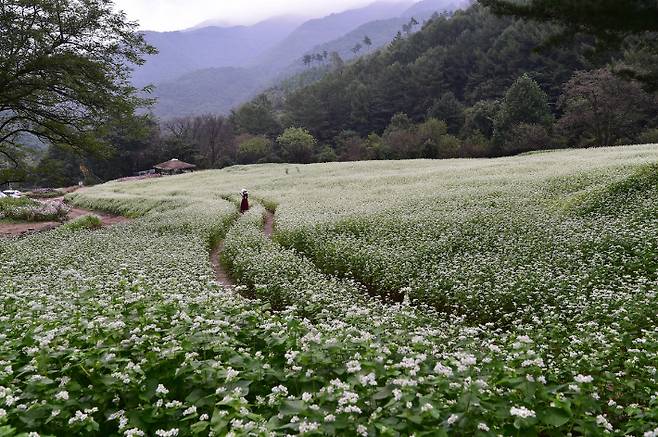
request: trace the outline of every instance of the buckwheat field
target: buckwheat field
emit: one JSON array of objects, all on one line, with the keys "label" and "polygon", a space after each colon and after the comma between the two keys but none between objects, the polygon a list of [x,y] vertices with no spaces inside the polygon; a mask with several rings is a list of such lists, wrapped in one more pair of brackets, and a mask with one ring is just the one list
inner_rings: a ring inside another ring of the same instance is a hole
[{"label": "buckwheat field", "polygon": [[[133,217],[131,222],[95,231],[62,229],[20,238],[0,238],[0,435],[105,436],[283,435],[388,436],[523,436],[606,435],[658,437],[658,145],[546,152],[504,159],[338,163],[303,166],[276,164],[231,168],[146,181],[104,184],[67,196],[72,205]],[[221,241],[221,261],[237,285],[225,288],[216,282],[208,254]],[[236,212],[237,193],[243,186],[250,191],[253,208],[243,216]],[[276,212],[272,239],[262,230],[267,210]]]}]

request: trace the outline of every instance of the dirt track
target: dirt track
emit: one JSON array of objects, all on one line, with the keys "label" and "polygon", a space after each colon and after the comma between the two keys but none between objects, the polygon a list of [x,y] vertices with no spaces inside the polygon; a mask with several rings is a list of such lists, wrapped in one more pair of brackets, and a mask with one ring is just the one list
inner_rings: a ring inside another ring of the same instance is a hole
[{"label": "dirt track", "polygon": [[[224,267],[222,266],[220,257],[223,249],[223,242],[221,242],[212,250],[210,257],[213,268],[215,274],[216,282],[225,287],[233,287],[236,285]],[[268,238],[271,238],[273,233],[274,213],[267,211],[266,214],[263,231]]]},{"label": "dirt track", "polygon": [[[67,222],[26,222],[27,223],[0,223],[0,236],[18,236],[48,231],[56,228]],[[126,222],[130,220],[129,218],[79,208],[71,207],[66,220],[70,221],[85,215],[97,215],[101,220],[103,228],[104,227]],[[64,202],[63,197],[50,199],[48,202]]]}]

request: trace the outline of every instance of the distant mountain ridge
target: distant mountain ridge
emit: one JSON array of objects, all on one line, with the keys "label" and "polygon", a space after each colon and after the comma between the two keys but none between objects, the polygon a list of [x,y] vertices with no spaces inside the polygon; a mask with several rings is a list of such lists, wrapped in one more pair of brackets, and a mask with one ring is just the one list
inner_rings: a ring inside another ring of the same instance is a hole
[{"label": "distant mountain ridge", "polygon": [[261,22],[251,26],[217,27],[207,27],[185,31],[167,32],[144,32],[145,40],[160,50],[157,55],[148,57],[145,65],[137,68],[133,76],[134,83],[139,86],[154,84],[172,80],[180,76],[197,70],[218,67],[243,67],[254,63],[261,56],[289,35],[300,23],[289,17],[281,17]]},{"label": "distant mountain ridge", "polygon": [[367,35],[374,42],[368,50],[372,51],[388,43],[413,15],[420,23],[436,12],[454,9],[468,0],[424,0],[416,3],[404,0],[395,3],[379,2],[364,7],[334,14],[298,24],[290,17],[279,17],[252,26],[212,27],[165,33],[146,32],[146,40],[160,49],[160,54],[150,59],[147,64],[136,71],[134,80],[136,85],[141,86],[151,83],[157,85],[152,97],[159,98],[153,113],[163,118],[210,113],[226,113],[274,84],[303,70],[302,56],[307,53],[337,52],[346,60],[365,54],[366,49],[356,55],[351,49]]},{"label": "distant mountain ridge", "polygon": [[332,14],[322,18],[310,20],[304,23],[296,29],[285,39],[272,49],[260,60],[259,64],[275,69],[287,67],[290,63],[295,61],[309,50],[318,45],[337,39],[360,26],[373,21],[395,17],[403,13],[413,4],[410,0],[393,3],[381,2],[373,3],[362,8],[350,10],[344,12]]}]

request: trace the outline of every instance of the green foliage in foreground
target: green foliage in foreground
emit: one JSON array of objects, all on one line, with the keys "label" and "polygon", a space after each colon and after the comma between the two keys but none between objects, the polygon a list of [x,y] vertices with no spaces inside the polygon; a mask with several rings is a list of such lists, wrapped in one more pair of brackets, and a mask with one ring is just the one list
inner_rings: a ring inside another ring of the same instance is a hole
[{"label": "green foliage in foreground", "polygon": [[102,223],[101,219],[97,216],[93,215],[84,215],[86,216],[79,217],[65,224],[63,227],[68,230],[95,229],[102,227]]},{"label": "green foliage in foreground", "polygon": [[[656,258],[658,193],[652,188],[650,163],[658,160],[655,145],[624,148],[566,151],[495,160],[410,161],[312,165],[288,173],[283,165],[241,167],[156,180],[99,186],[69,197],[80,205],[141,216],[131,223],[92,232],[60,230],[20,239],[3,239],[0,248],[0,435],[36,431],[43,435],[389,435],[615,435],[652,436],[658,427]],[[274,242],[262,234],[264,207],[257,205],[240,218],[228,199],[243,186],[277,213]],[[236,290],[219,288],[214,282],[208,259],[209,245],[224,237],[224,261],[240,284]],[[598,209],[583,213],[589,201],[607,196]],[[566,201],[577,210],[560,208]]]}]

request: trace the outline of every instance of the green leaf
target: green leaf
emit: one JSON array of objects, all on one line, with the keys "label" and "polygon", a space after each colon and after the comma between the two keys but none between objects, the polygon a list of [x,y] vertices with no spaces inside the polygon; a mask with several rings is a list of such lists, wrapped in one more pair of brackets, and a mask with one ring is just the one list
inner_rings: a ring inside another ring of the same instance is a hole
[{"label": "green leaf", "polygon": [[561,409],[555,408],[550,408],[543,412],[539,414],[539,418],[542,423],[555,427],[559,427],[565,424],[569,421],[571,417],[568,413]]},{"label": "green leaf", "polygon": [[16,429],[8,425],[4,426],[0,426],[0,437],[7,437],[14,436],[16,433]]},{"label": "green leaf", "polygon": [[305,409],[305,402],[298,400],[286,400],[283,404],[279,411],[281,413],[289,415],[296,414]]},{"label": "green leaf", "polygon": [[391,388],[387,386],[380,390],[371,397],[371,399],[376,400],[381,400],[390,397],[392,393],[392,389]]},{"label": "green leaf", "polygon": [[193,434],[199,434],[204,433],[204,430],[205,432],[209,425],[210,424],[206,421],[200,421],[191,426],[190,428]]}]

